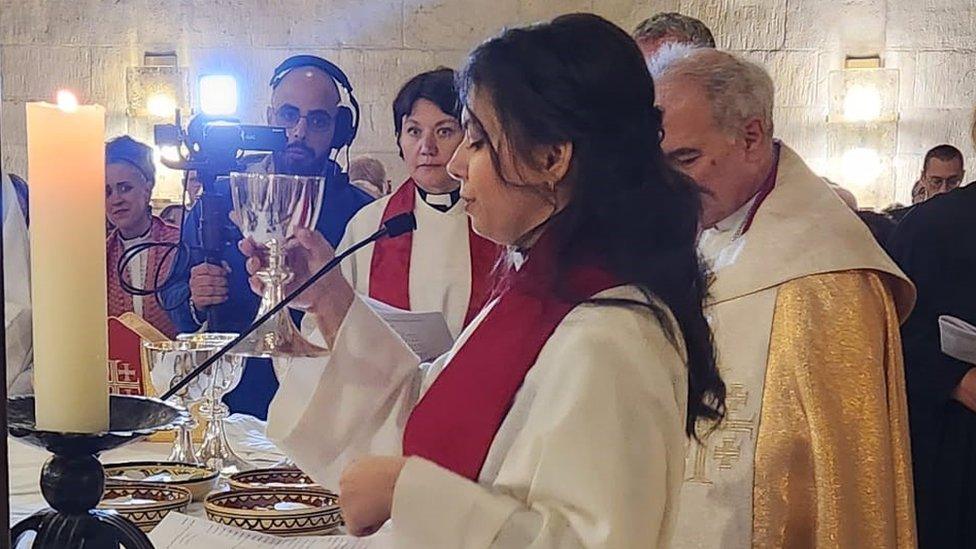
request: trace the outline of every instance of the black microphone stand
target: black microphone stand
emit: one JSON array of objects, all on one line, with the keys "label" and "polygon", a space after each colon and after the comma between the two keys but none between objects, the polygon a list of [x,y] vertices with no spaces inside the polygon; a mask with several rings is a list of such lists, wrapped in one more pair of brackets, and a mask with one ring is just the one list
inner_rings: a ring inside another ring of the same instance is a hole
[{"label": "black microphone stand", "polygon": [[162,395],[160,399],[165,401],[176,394],[225,355],[254,331],[291,303],[304,291],[335,268],[345,258],[367,245],[385,236],[394,237],[416,229],[416,221],[412,212],[398,215],[388,220],[382,227],[367,238],[357,243],[328,262],[308,279],[287,295],[277,304],[256,320],[246,329],[233,340],[221,348]]}]

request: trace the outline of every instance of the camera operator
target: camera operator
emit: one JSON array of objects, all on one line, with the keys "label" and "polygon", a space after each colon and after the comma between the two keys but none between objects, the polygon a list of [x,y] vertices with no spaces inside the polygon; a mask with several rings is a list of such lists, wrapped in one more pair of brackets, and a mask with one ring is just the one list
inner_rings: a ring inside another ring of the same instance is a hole
[{"label": "camera operator", "polygon": [[[348,219],[373,198],[349,183],[348,176],[332,158],[333,154],[351,145],[358,123],[358,110],[347,77],[329,61],[313,56],[295,56],[286,60],[277,68],[271,81],[272,92],[271,103],[267,110],[267,124],[286,128],[288,141],[285,149],[251,165],[247,170],[296,175],[320,175],[326,178],[326,187],[316,228],[334,247],[341,241]],[[164,301],[171,306],[183,301],[169,313],[180,332],[196,332],[203,326],[209,307],[219,307],[219,325],[205,326],[208,332],[240,332],[254,320],[260,300],[249,288],[244,258],[236,246],[242,237],[238,234],[224,242],[222,253],[223,265],[204,263],[202,257],[193,257],[188,268],[185,264],[173,270],[173,279],[164,292]],[[271,366],[254,368],[256,360],[252,359],[239,386],[227,399],[232,411],[248,413],[264,419],[277,385]],[[201,214],[199,203],[187,216],[183,230],[185,242],[192,250],[201,246],[197,230]],[[340,88],[344,88],[355,111],[344,105]]]}]

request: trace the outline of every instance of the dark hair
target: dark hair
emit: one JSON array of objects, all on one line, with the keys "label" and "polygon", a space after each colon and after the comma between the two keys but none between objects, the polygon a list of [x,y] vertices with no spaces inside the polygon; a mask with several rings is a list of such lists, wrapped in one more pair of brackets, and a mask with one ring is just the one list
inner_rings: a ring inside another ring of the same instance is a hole
[{"label": "dark hair", "polygon": [[[664,302],[676,321],[677,327],[652,299],[649,307],[677,346],[675,327],[680,329],[686,351],[689,376],[686,433],[694,436],[697,419],[719,419],[724,413],[725,387],[716,368],[710,329],[702,313],[707,281],[696,250],[700,210],[700,188],[669,166],[661,149],[662,120],[660,111],[654,107],[654,85],[635,42],[621,29],[594,14],[572,14],[535,26],[508,30],[473,50],[458,81],[462,102],[467,105],[472,124],[480,124],[466,101],[474,87],[489,98],[511,151],[528,152],[538,146],[571,142],[574,150],[569,173],[574,182],[571,204],[551,220],[546,234],[554,233],[560,270],[580,254],[597,254],[621,280],[638,285],[646,295]],[[497,149],[487,140],[497,171],[502,174]],[[552,286],[559,287],[562,280],[553,274]],[[648,306],[642,302],[626,302],[630,305]]]},{"label": "dark hair", "polygon": [[656,14],[640,23],[636,28],[633,34],[633,38],[638,41],[653,40],[667,36],[674,37],[685,43],[700,47],[714,48],[716,44],[713,35],[710,30],[701,20],[675,12],[665,12]]},{"label": "dark hair", "polygon": [[[394,128],[399,148],[399,139],[401,135],[404,117],[409,116],[416,102],[421,99],[425,99],[435,104],[445,113],[452,116],[460,121],[460,113],[461,109],[455,82],[455,73],[451,68],[440,67],[433,70],[416,75],[401,87],[392,105]],[[402,148],[399,155],[403,157]]]},{"label": "dark hair", "polygon": [[138,141],[126,135],[109,140],[105,146],[105,159],[106,165],[116,163],[126,163],[137,169],[143,176],[150,187],[155,185],[155,165],[153,159],[153,149],[148,145]]},{"label": "dark hair", "polygon": [[923,166],[923,171],[927,168],[929,160],[933,158],[937,158],[944,161],[958,160],[963,167],[964,162],[964,157],[959,149],[949,144],[941,144],[929,150],[924,157]]}]

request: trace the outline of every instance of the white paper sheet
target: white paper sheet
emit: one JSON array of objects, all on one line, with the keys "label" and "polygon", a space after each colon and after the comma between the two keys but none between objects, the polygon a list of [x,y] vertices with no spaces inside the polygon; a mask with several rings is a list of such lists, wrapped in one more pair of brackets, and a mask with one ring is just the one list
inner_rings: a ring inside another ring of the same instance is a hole
[{"label": "white paper sheet", "polygon": [[453,339],[445,319],[441,312],[416,312],[396,308],[367,296],[363,295],[364,300],[404,341],[423,362],[431,361],[450,350],[453,344]]},{"label": "white paper sheet", "polygon": [[941,342],[941,348],[943,353],[959,360],[976,365],[976,327],[961,319],[943,314],[939,319]]},{"label": "white paper sheet", "polygon": [[196,549],[204,547],[208,549],[254,549],[265,548],[288,549],[381,549],[389,546],[389,531],[382,531],[368,538],[358,538],[350,536],[315,536],[284,538],[230,527],[179,513],[171,512],[155,528],[148,536],[156,549]]}]

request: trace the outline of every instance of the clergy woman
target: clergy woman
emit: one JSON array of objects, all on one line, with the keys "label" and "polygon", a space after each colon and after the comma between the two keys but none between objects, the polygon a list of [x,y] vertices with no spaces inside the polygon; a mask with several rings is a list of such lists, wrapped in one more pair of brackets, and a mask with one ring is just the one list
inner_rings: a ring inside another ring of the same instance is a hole
[{"label": "clergy woman", "polygon": [[490,274],[501,254],[501,247],[474,232],[460,202],[460,183],[448,174],[446,165],[463,138],[453,69],[442,68],[414,76],[401,88],[393,103],[393,123],[399,151],[411,176],[392,194],[365,206],[351,220],[338,250],[343,250],[372,234],[389,218],[405,212],[414,212],[418,229],[399,238],[381,240],[359,252],[343,264],[343,273],[356,291],[401,309],[442,312],[452,334],[455,338],[483,307],[490,292]]},{"label": "clergy woman", "polygon": [[161,285],[168,275],[173,254],[165,246],[152,246],[134,254],[120,274],[120,263],[126,251],[135,246],[148,243],[174,243],[179,241],[181,229],[168,224],[151,212],[150,199],[155,180],[152,148],[127,136],[123,136],[108,141],[105,146],[106,156],[106,216],[113,228],[107,238],[108,316],[119,316],[126,312],[134,312],[170,338],[178,333],[169,316],[153,296],[134,295],[122,287],[121,279],[137,289],[151,289]]},{"label": "clergy woman", "polygon": [[[475,232],[509,249],[512,268],[499,283],[491,301],[463,331],[451,350],[431,364],[423,364],[337,273],[322,278],[299,299],[332,349],[329,358],[292,363],[270,410],[268,433],[313,478],[340,491],[340,504],[349,532],[368,535],[392,518],[392,534],[399,547],[666,547],[672,536],[686,444],[697,419],[718,419],[724,411],[724,387],[716,370],[708,326],[703,315],[704,279],[695,249],[700,203],[697,187],[671,169],[660,151],[661,115],[654,107],[653,84],[637,47],[626,32],[597,16],[577,13],[536,26],[509,30],[472,51],[460,81],[465,136],[447,168],[461,183],[462,200]],[[320,235],[301,231],[290,257],[299,281],[334,255]],[[259,268],[261,255],[250,240],[243,243],[250,273]]]}]

